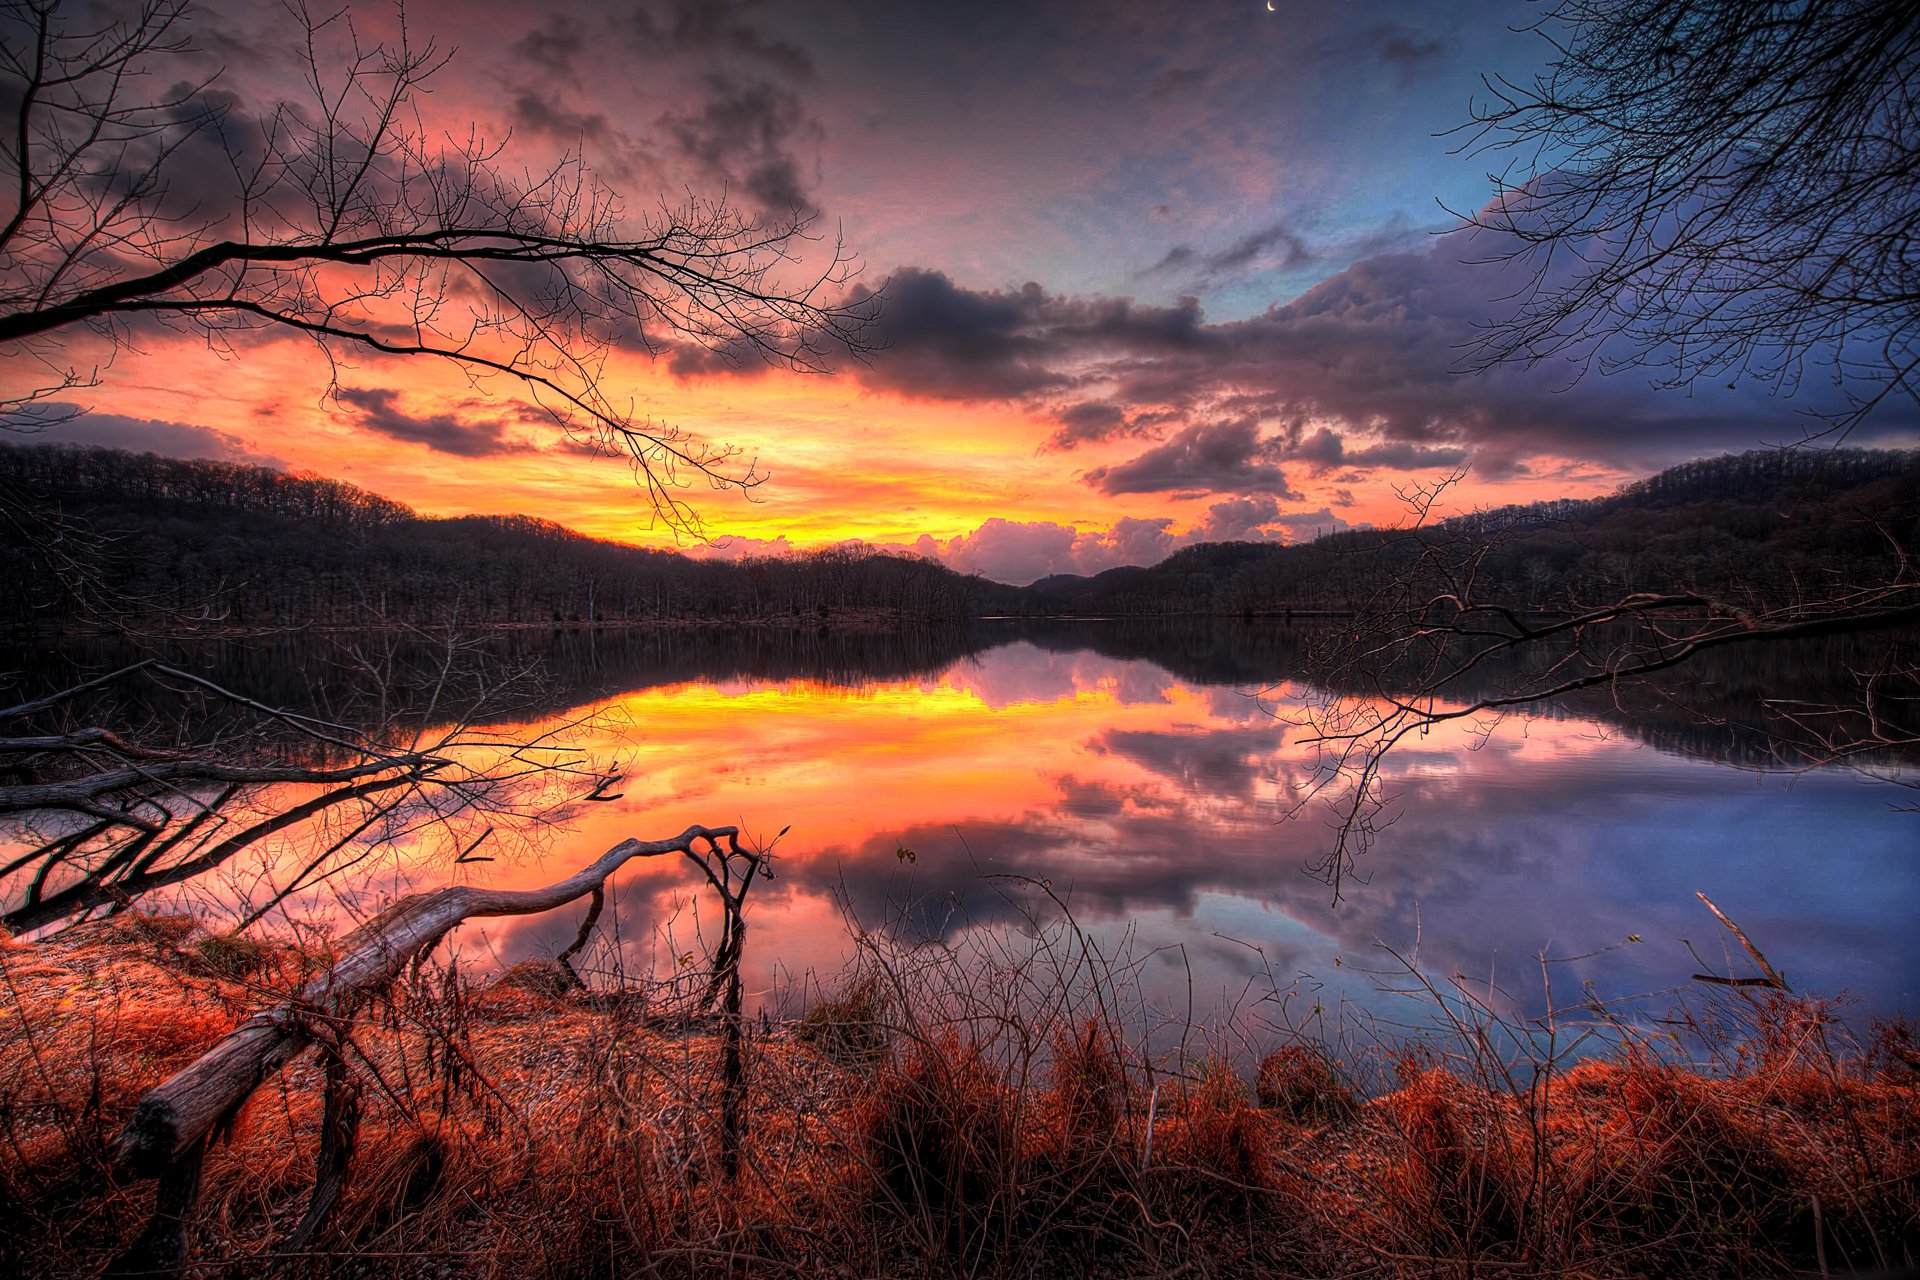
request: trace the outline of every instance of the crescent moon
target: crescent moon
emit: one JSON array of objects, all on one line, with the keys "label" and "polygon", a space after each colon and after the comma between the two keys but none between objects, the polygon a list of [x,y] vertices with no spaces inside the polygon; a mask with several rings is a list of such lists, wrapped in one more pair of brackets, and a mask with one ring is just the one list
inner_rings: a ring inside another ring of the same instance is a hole
[{"label": "crescent moon", "polygon": [[1266,0],[1266,8],[1268,12],[1276,12],[1274,0]]}]

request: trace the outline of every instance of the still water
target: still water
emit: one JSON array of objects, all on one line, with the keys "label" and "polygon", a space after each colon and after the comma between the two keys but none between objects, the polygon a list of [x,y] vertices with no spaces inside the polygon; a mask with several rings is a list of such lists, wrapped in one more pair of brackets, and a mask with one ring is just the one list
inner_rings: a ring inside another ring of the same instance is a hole
[{"label": "still water", "polygon": [[[1920,1010],[1912,940],[1920,934],[1920,821],[1913,791],[1840,767],[1782,775],[1752,767],[1762,753],[1691,716],[1510,719],[1486,737],[1461,724],[1402,747],[1386,766],[1396,820],[1381,831],[1339,896],[1306,869],[1329,849],[1331,815],[1299,799],[1318,758],[1293,720],[1305,687],[1285,633],[985,625],[958,637],[794,637],[743,644],[717,635],[566,637],[532,644],[562,677],[545,706],[502,728],[524,735],[561,728],[584,759],[619,760],[626,774],[618,799],[589,806],[529,844],[502,835],[487,846],[492,861],[451,864],[438,840],[395,840],[355,871],[350,896],[361,911],[388,895],[458,880],[522,888],[560,878],[625,837],[662,838],[693,824],[734,824],[775,845],[775,875],[749,899],[748,981],[768,1001],[812,974],[832,985],[862,928],[927,946],[1054,917],[1049,889],[1151,998],[1209,1018],[1280,989],[1334,1007],[1383,1012],[1404,963],[1442,980],[1465,974],[1503,1007],[1532,1015],[1543,1007],[1542,953],[1562,1004],[1588,984],[1605,999],[1685,987],[1695,971],[1752,972],[1695,894],[1703,891],[1740,924],[1799,991],[1851,998],[1862,1015]],[[629,964],[669,965],[713,914],[685,866],[657,861],[621,874],[611,920]],[[532,919],[470,922],[455,939],[464,964],[490,967],[560,950],[574,935],[578,908]],[[237,870],[189,895],[200,909],[230,905],[266,884]],[[340,913],[339,883],[289,901],[294,913]]]}]

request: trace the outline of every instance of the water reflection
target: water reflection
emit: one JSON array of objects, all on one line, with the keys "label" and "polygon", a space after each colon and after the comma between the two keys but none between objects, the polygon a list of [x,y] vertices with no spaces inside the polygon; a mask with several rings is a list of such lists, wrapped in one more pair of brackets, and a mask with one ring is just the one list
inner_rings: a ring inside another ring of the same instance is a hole
[{"label": "water reflection", "polygon": [[[1920,919],[1913,816],[1893,811],[1891,791],[1845,771],[1767,777],[1657,750],[1658,724],[1565,717],[1514,724],[1484,740],[1467,724],[1444,727],[1389,760],[1400,820],[1381,834],[1341,903],[1302,869],[1325,852],[1329,816],[1312,808],[1286,820],[1316,762],[1283,717],[1289,700],[1272,690],[1299,675],[1299,632],[1211,627],[1175,643],[1138,625],[1088,623],[1014,631],[988,625],[914,637],[797,633],[696,643],[654,634],[569,635],[547,648],[556,683],[517,718],[530,729],[581,719],[580,748],[625,763],[625,791],[527,849],[494,848],[497,861],[450,866],[439,851],[401,841],[384,850],[379,875],[357,882],[357,904],[457,877],[515,887],[550,882],[626,836],[666,836],[692,823],[735,823],[765,838],[785,827],[776,873],[750,904],[749,980],[764,991],[782,974],[837,971],[848,952],[847,923],[949,941],[967,929],[1019,928],[1037,895],[1006,875],[1040,878],[1099,936],[1130,930],[1148,982],[1195,990],[1205,1007],[1261,984],[1309,975],[1324,999],[1378,1003],[1372,977],[1386,942],[1433,972],[1490,978],[1522,1010],[1540,1007],[1537,955],[1590,953],[1635,934],[1644,941],[1566,967],[1560,989],[1590,980],[1601,996],[1670,987],[1706,962],[1724,970],[1720,930],[1693,897],[1704,890],[1743,925],[1801,990],[1855,993],[1873,1013],[1916,1008],[1910,940]],[[657,927],[694,930],[696,893],[680,865],[643,865],[621,879],[617,928],[643,962]],[[462,951],[500,964],[565,946],[579,914],[466,927]],[[339,912],[330,890],[288,904],[299,913]],[[218,893],[252,893],[237,874]]]},{"label": "water reflection", "polygon": [[[1142,659],[1021,640],[978,653],[920,680],[874,680],[853,689],[807,681],[698,682],[630,692],[601,705],[612,718],[594,746],[628,757],[634,782],[623,802],[586,817],[565,847],[593,851],[626,834],[671,831],[692,820],[736,822],[764,834],[791,824],[776,879],[753,908],[757,975],[837,967],[848,946],[836,902],[862,924],[949,938],[962,929],[1017,924],[1033,900],[995,875],[1042,876],[1096,932],[1132,925],[1136,943],[1213,997],[1240,991],[1254,970],[1322,980],[1332,995],[1370,1003],[1374,983],[1354,968],[1388,962],[1375,945],[1386,941],[1434,972],[1491,978],[1523,1009],[1539,1006],[1538,952],[1573,956],[1638,935],[1644,942],[1570,967],[1557,981],[1589,980],[1606,996],[1669,986],[1698,968],[1685,940],[1717,965],[1722,941],[1693,895],[1703,889],[1742,922],[1803,989],[1856,992],[1876,1011],[1912,1006],[1914,970],[1904,948],[1917,920],[1912,817],[1890,811],[1888,792],[1846,772],[1773,779],[1666,754],[1594,721],[1542,720],[1482,739],[1465,725],[1440,731],[1389,761],[1401,819],[1382,834],[1345,901],[1302,872],[1328,839],[1327,817],[1313,810],[1283,822],[1314,762],[1253,684],[1209,686]],[[571,925],[549,921],[499,933],[503,955],[563,944]],[[654,874],[629,902],[634,927],[667,911],[671,880]],[[513,869],[514,884],[547,879],[545,866]]]}]

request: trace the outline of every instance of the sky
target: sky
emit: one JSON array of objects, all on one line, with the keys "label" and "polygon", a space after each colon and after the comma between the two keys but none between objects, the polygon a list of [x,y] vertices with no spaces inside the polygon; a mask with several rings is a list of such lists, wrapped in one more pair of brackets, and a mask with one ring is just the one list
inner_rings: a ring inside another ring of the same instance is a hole
[{"label": "sky", "polygon": [[[814,219],[790,272],[801,280],[842,245],[860,269],[842,288],[880,297],[872,352],[806,373],[717,358],[691,345],[614,343],[602,385],[641,418],[732,449],[765,480],[748,492],[687,489],[710,541],[687,549],[732,557],[858,540],[914,551],[1005,582],[1154,561],[1198,539],[1289,539],[1405,518],[1408,493],[1467,467],[1444,500],[1452,508],[1598,493],[1686,458],[1794,440],[1834,393],[1815,378],[1789,398],[1761,379],[1661,391],[1642,370],[1580,376],[1565,363],[1464,373],[1464,347],[1524,281],[1458,219],[1491,198],[1500,157],[1474,153],[1458,130],[1486,76],[1530,77],[1549,55],[1526,0],[1200,0],[1194,3],[756,3],[752,0],[510,3],[412,0],[403,16],[409,41],[451,55],[413,105],[426,132],[481,140],[507,173],[538,173],[574,153],[639,216],[694,193],[769,219],[797,210]],[[84,412],[39,437],[255,462],[338,477],[435,515],[521,511],[624,542],[675,546],[626,468],[567,439],[505,378],[477,379],[419,360],[360,357],[334,364],[299,336],[262,334],[213,345],[197,334],[149,325],[115,350],[75,335],[55,357],[99,376],[55,401]],[[189,11],[177,72],[247,121],[301,97],[300,29],[280,6],[206,0]],[[363,46],[399,39],[395,9],[363,4],[350,12]],[[1911,411],[1877,417],[1851,442],[1909,444],[1920,438]],[[182,151],[188,187],[217,188],[225,156]],[[0,377],[0,396],[45,372],[17,359]]]}]

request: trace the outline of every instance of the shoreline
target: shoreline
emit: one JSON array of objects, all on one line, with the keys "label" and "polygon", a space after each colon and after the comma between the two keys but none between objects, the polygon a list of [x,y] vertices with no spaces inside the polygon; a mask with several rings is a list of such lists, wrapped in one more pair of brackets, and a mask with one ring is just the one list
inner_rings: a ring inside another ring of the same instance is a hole
[{"label": "shoreline", "polygon": [[[1377,1097],[1354,1092],[1353,1067],[1310,1041],[1274,1045],[1251,1081],[1206,1054],[1159,1062],[1137,1053],[1099,990],[1063,983],[1031,1008],[1003,994],[1000,975],[947,975],[944,995],[896,956],[877,961],[798,1017],[746,1019],[746,1134],[738,1173],[726,1176],[717,1121],[722,1059],[718,1022],[659,1022],[660,986],[618,992],[569,990],[551,965],[527,964],[484,986],[426,971],[343,1034],[360,1112],[358,1143],[336,1216],[303,1253],[300,1274],[406,1275],[849,1274],[1276,1274],[1735,1275],[1911,1266],[1920,1250],[1920,1073],[1909,1021],[1856,1044],[1819,1003],[1727,992],[1725,1007],[1752,1016],[1718,1070],[1661,1056],[1650,1042],[1599,1059],[1505,1062],[1464,1042],[1405,1052]],[[213,938],[185,918],[127,914],[37,943],[0,945],[9,1006],[0,1015],[0,1074],[13,1081],[0,1149],[0,1259],[21,1276],[91,1275],[151,1210],[152,1190],[119,1182],[101,1153],[135,1099],[323,958],[274,944]],[[311,1052],[266,1084],[207,1158],[190,1269],[260,1267],[305,1210],[313,1182],[326,1071]]]}]

